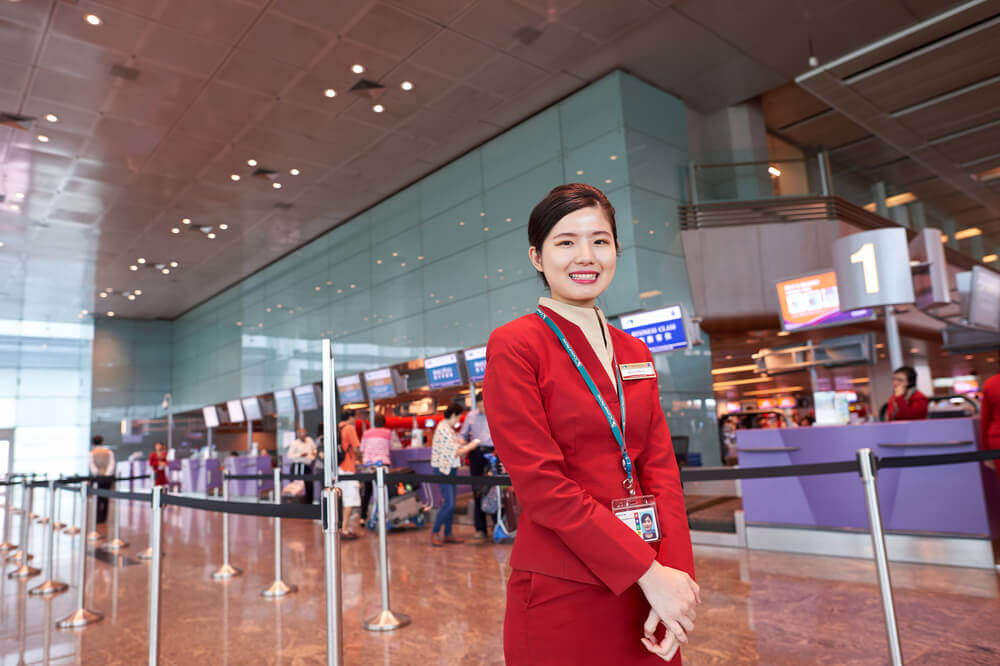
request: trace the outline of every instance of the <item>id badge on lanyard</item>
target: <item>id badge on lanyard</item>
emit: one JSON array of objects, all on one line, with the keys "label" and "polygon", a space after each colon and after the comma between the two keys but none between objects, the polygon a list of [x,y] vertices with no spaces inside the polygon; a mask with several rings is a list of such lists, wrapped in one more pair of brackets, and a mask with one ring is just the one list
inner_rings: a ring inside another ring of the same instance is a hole
[{"label": "id badge on lanyard", "polygon": [[539,307],[535,312],[552,330],[567,353],[597,402],[603,413],[619,446],[622,457],[622,465],[626,475],[623,486],[630,494],[626,497],[612,501],[611,508],[616,517],[636,532],[637,536],[647,542],[656,542],[662,538],[654,496],[650,495],[637,496],[635,492],[632,461],[629,456],[623,433],[626,420],[625,396],[617,363],[613,364],[615,368],[616,388],[621,410],[621,429],[592,379],[561,330]]}]

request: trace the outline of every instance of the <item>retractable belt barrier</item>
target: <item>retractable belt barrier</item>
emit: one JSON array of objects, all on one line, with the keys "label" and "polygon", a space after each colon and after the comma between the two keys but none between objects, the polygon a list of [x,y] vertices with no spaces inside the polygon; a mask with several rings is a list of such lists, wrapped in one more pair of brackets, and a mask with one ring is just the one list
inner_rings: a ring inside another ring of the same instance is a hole
[{"label": "retractable belt barrier", "polygon": [[180,495],[173,495],[164,492],[161,496],[161,504],[178,506],[212,512],[236,514],[263,517],[320,520],[321,516],[320,504],[278,504],[271,502],[229,502],[221,500],[204,499]]}]

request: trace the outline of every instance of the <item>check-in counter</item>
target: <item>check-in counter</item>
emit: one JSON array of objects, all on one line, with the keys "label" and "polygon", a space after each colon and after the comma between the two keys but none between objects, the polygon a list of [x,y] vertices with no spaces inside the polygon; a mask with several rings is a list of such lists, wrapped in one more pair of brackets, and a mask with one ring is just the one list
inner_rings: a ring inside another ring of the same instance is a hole
[{"label": "check-in counter", "polygon": [[[272,475],[271,457],[267,456],[231,456],[224,459],[224,465],[226,473],[236,475]],[[262,480],[230,480],[229,494],[234,497],[244,496],[257,497],[263,492],[273,489],[273,478]]]},{"label": "check-in counter", "polygon": [[[905,540],[891,535],[907,536],[908,550],[915,554],[892,559],[964,564],[974,549],[980,559],[1000,543],[1000,486],[996,473],[979,463],[880,469],[877,482],[884,530],[890,535],[890,558],[895,544]],[[956,418],[855,425],[737,431],[739,466],[745,468],[854,460],[858,449],[871,448],[877,457],[912,456],[969,452],[978,450],[978,419]],[[819,545],[825,542],[815,534],[808,537],[783,528],[861,533],[870,527],[860,475],[853,473],[746,480],[742,481],[743,509],[752,548],[754,527],[760,543],[804,542],[809,538]]]},{"label": "check-in counter", "polygon": [[[430,466],[432,447],[413,447],[401,449],[395,449],[390,452],[392,467],[411,467],[416,474],[425,474],[432,475],[438,473]],[[429,489],[433,506],[437,507],[441,505],[441,495],[437,484],[432,484]],[[456,487],[456,494],[472,493],[472,487],[468,485],[460,485]],[[468,467],[463,467],[458,470],[458,476],[468,476],[469,472]]]}]

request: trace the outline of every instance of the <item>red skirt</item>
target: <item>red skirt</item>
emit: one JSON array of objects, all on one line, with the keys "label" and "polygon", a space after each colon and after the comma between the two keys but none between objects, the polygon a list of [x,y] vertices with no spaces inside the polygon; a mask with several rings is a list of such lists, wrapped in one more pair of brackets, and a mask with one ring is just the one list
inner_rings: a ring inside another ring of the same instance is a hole
[{"label": "red skirt", "polygon": [[[504,635],[505,662],[509,666],[552,666],[573,665],[604,666],[638,665],[661,666],[667,663],[680,666],[681,658],[679,651],[670,662],[665,662],[658,656],[648,652],[640,641],[649,606],[638,586],[634,584],[619,597],[604,587],[514,569],[508,583]],[[657,635],[662,637],[662,625]]]}]

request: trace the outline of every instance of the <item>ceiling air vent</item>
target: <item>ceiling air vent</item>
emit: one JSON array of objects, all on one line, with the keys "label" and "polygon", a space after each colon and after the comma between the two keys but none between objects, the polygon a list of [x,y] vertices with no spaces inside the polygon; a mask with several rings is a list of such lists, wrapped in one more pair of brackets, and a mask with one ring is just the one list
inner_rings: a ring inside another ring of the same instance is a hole
[{"label": "ceiling air vent", "polygon": [[537,29],[529,26],[525,26],[514,32],[514,37],[526,46],[531,44],[537,40],[543,33]]},{"label": "ceiling air vent", "polygon": [[381,84],[368,79],[362,78],[350,88],[350,92],[364,97],[368,97],[374,100],[385,88],[385,86]]},{"label": "ceiling air vent", "polygon": [[262,167],[258,167],[253,171],[252,176],[265,178],[271,181],[276,181],[279,173],[275,170],[269,169]]},{"label": "ceiling air vent", "polygon": [[23,130],[30,130],[33,125],[36,118],[15,113],[7,112],[0,112],[0,126],[5,126]]},{"label": "ceiling air vent", "polygon": [[113,64],[110,69],[111,76],[129,81],[135,81],[139,75],[139,69],[129,67],[119,64]]}]

